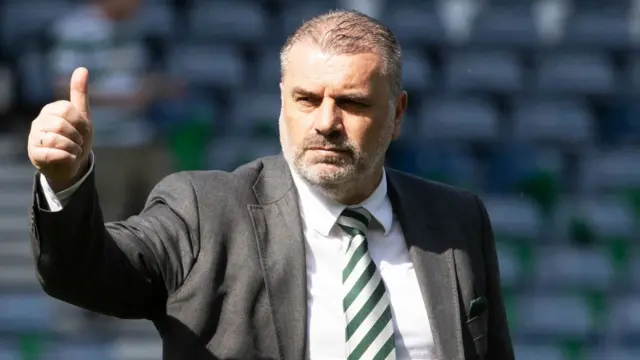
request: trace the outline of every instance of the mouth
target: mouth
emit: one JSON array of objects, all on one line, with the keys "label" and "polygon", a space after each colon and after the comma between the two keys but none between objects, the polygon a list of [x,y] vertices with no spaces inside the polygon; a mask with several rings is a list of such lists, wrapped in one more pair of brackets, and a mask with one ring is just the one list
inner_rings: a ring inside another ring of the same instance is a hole
[{"label": "mouth", "polygon": [[311,148],[312,151],[322,156],[333,157],[341,157],[347,154],[348,154],[348,152],[344,150],[333,148]]},{"label": "mouth", "polygon": [[310,148],[309,150],[321,152],[336,153],[346,153],[347,151],[342,149],[334,148],[330,148],[312,147],[314,148]]}]

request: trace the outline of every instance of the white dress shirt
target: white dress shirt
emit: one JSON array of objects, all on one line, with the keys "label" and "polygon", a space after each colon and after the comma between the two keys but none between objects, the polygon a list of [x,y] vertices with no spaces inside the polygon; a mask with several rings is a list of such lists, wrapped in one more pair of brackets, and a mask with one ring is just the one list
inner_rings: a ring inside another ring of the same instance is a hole
[{"label": "white dress shirt", "polygon": [[[345,337],[346,320],[342,306],[342,259],[348,239],[335,223],[346,206],[329,199],[311,186],[292,170],[293,177],[298,191],[306,245],[307,283],[308,289],[308,328],[309,354],[311,359],[345,359],[347,352]],[[378,267],[390,298],[396,339],[396,352],[398,360],[414,359],[427,360],[436,360],[434,344],[427,312],[417,278],[400,225],[394,215],[387,193],[386,172],[378,187],[370,197],[355,207],[363,207],[371,213],[372,221],[366,236],[371,257]]]},{"label": "white dress shirt", "polygon": [[[342,258],[347,238],[335,223],[346,206],[329,199],[310,186],[292,170],[295,184],[298,190],[306,245],[308,300],[308,350],[310,359],[323,359],[330,360],[345,359],[347,352],[345,337],[346,320],[342,306]],[[386,172],[381,181],[372,195],[358,206],[365,207],[373,216],[367,235],[368,246],[371,257],[378,267],[390,298],[396,341],[397,360],[417,359],[422,360],[436,360],[433,338],[425,305],[400,225],[394,215],[387,194]],[[43,175],[40,180],[43,192],[51,212],[61,210],[69,198],[93,170],[94,164],[92,153],[90,168],[86,175],[72,187],[56,194],[49,186]]]}]

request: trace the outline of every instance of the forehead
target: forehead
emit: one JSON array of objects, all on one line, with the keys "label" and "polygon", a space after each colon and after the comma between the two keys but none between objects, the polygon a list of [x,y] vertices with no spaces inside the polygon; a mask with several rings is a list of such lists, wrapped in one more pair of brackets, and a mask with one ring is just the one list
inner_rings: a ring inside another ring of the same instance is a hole
[{"label": "forehead", "polygon": [[386,79],[382,73],[383,60],[379,54],[373,52],[352,54],[334,54],[324,51],[320,46],[304,42],[295,45],[291,48],[286,58],[286,70],[284,74],[284,82],[294,86],[302,86],[311,91],[327,88],[336,91],[354,89],[375,91],[379,87],[386,86]]}]

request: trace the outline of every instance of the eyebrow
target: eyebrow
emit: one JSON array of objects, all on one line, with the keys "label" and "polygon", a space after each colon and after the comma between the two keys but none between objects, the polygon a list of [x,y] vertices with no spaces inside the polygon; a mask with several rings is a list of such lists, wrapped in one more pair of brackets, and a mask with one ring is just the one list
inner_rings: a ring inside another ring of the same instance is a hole
[{"label": "eyebrow", "polygon": [[318,97],[318,95],[310,91],[304,89],[300,87],[294,87],[292,91],[292,94],[297,95],[299,95],[307,97]]},{"label": "eyebrow", "polygon": [[[367,94],[358,92],[353,93],[349,93],[340,95],[334,98],[338,101],[345,101],[366,102],[371,98]],[[304,89],[300,87],[296,87],[292,89],[292,94],[302,96],[314,98],[321,97],[316,94],[310,91]]]}]

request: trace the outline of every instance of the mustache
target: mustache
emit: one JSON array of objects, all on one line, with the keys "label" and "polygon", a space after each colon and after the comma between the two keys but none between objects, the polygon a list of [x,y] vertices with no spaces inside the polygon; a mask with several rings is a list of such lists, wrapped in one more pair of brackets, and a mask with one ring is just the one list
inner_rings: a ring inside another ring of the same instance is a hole
[{"label": "mustache", "polygon": [[306,139],[303,143],[303,149],[307,150],[314,148],[321,148],[336,151],[341,151],[354,153],[355,147],[346,140],[340,140],[332,141],[328,139],[322,138],[314,138],[310,139]]}]

